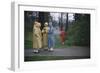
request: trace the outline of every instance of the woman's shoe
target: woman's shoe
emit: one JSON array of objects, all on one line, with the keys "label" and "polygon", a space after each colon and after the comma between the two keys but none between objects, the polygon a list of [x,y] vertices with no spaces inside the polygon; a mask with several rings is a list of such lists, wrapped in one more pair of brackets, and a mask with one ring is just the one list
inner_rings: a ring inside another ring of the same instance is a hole
[{"label": "woman's shoe", "polygon": [[39,53],[39,51],[37,50],[32,51],[35,53]]},{"label": "woman's shoe", "polygon": [[52,48],[49,49],[50,53],[51,52],[55,50]]}]

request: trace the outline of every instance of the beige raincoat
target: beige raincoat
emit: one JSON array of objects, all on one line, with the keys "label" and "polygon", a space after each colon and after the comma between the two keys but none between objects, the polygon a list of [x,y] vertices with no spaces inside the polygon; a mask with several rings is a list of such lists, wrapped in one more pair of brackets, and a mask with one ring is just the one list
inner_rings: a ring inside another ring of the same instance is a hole
[{"label": "beige raincoat", "polygon": [[48,23],[45,23],[44,26],[45,26],[42,31],[43,37],[43,42],[42,40],[43,47],[47,47],[48,45]]},{"label": "beige raincoat", "polygon": [[41,24],[37,22],[34,24],[33,31],[33,47],[34,49],[38,49],[42,47],[42,36],[41,32],[40,27]]}]

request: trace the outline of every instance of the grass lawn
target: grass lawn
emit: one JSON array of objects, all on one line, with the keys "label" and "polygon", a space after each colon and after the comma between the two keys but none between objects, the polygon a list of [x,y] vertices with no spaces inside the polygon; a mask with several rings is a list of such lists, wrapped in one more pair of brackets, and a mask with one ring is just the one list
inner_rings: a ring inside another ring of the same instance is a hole
[{"label": "grass lawn", "polygon": [[72,59],[82,59],[91,58],[88,56],[32,56],[28,57],[25,57],[24,60],[25,62],[32,61],[42,61],[55,60],[59,60]]},{"label": "grass lawn", "polygon": [[33,56],[29,57],[25,57],[25,61],[38,61],[51,60],[62,60],[66,57],[62,56]]}]

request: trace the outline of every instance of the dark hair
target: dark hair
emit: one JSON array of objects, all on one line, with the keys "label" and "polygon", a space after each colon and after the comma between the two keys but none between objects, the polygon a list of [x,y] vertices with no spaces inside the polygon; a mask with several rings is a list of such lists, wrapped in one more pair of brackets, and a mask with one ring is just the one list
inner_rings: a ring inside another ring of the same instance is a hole
[{"label": "dark hair", "polygon": [[35,18],[35,21],[39,22],[39,19],[37,18]]}]

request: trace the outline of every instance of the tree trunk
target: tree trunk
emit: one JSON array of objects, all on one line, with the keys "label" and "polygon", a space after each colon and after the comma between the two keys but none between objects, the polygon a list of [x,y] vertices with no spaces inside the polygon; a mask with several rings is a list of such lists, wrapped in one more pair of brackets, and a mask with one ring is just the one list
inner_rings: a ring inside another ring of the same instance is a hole
[{"label": "tree trunk", "polygon": [[68,12],[66,15],[66,26],[65,31],[69,30],[68,29]]}]

